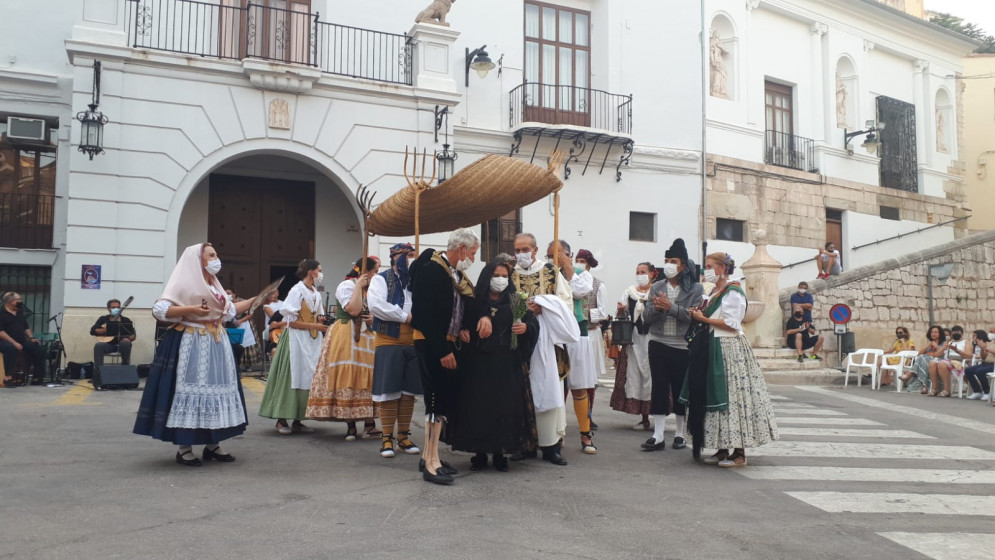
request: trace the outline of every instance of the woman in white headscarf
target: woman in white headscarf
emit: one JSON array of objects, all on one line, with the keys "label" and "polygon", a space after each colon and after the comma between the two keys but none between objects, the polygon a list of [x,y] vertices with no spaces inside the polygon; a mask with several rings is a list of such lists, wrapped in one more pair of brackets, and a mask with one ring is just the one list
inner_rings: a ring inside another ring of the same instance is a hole
[{"label": "woman in white headscarf", "polygon": [[221,268],[221,261],[210,243],[188,246],[180,256],[161,297],[153,304],[153,314],[158,320],[173,323],[159,344],[145,387],[133,432],[177,445],[176,462],[186,466],[200,466],[203,462],[193,454],[192,445],[204,445],[203,461],[234,462],[235,457],[221,451],[219,442],[243,433],[247,424],[244,400],[231,346],[222,324],[250,307],[254,298],[234,303],[228,297],[216,276]]}]

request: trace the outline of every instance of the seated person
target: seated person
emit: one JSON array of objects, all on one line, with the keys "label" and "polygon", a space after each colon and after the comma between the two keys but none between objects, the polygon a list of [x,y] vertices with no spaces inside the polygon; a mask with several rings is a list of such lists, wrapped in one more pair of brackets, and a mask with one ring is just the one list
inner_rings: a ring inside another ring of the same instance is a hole
[{"label": "seated person", "polygon": [[[29,357],[34,368],[33,384],[40,384],[46,370],[46,359],[44,350],[33,334],[21,312],[23,304],[20,294],[13,292],[8,292],[2,295],[2,308],[0,308],[0,340],[14,347],[16,351],[22,352]],[[12,376],[16,369],[16,353],[11,361],[7,362],[8,356],[5,352],[5,371],[7,376]]]},{"label": "seated person", "polygon": [[121,365],[129,365],[133,342],[136,338],[136,332],[132,320],[122,315],[121,302],[116,299],[112,299],[107,302],[108,314],[100,317],[90,329],[90,335],[98,338],[98,342],[94,346],[94,363],[96,367],[103,366],[105,355],[114,352],[119,352],[121,356]]},{"label": "seated person", "polygon": [[965,398],[972,400],[989,400],[991,389],[988,374],[995,371],[995,348],[990,350],[988,346],[991,340],[987,332],[981,329],[974,331],[973,340],[977,351],[981,351],[977,355],[982,363],[964,368],[964,379],[970,384],[973,392]]},{"label": "seated person", "polygon": [[810,358],[814,360],[822,359],[817,354],[822,349],[823,341],[810,322],[804,320],[804,310],[801,304],[793,304],[793,316],[787,321],[786,330],[786,339],[787,347],[796,349],[798,355],[797,362],[803,362],[806,353],[810,353]]},{"label": "seated person", "polygon": [[[885,355],[881,360],[889,365],[897,365],[900,361],[900,357],[895,355],[902,351],[912,351],[916,350],[914,342],[911,340],[908,328],[903,326],[898,326],[895,331],[896,339],[890,348],[885,349]],[[891,382],[891,372],[888,370],[882,370],[881,386],[889,386]]]},{"label": "seated person", "polygon": [[[950,329],[951,339],[945,342],[929,367],[930,389],[926,394],[939,397],[948,397],[952,395],[951,378],[952,370],[960,370],[964,359],[971,359],[974,355],[974,344],[963,338],[963,327],[956,325]],[[936,391],[942,386],[942,391]]]},{"label": "seated person", "polygon": [[833,242],[827,242],[824,249],[820,249],[818,254],[815,258],[819,272],[818,279],[825,279],[832,275],[838,275],[842,272],[841,265],[841,259],[840,254]]}]

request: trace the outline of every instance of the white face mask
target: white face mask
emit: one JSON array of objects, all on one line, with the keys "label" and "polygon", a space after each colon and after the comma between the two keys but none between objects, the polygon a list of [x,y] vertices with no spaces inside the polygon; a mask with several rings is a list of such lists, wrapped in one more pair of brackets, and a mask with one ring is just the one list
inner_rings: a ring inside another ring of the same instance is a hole
[{"label": "white face mask", "polygon": [[711,283],[715,283],[718,277],[714,270],[707,267],[704,271],[704,278],[705,282]]},{"label": "white face mask", "polygon": [[205,269],[212,275],[216,275],[220,272],[222,265],[220,259],[214,259],[207,262]]},{"label": "white face mask", "polygon": [[636,282],[639,287],[644,287],[650,283],[649,275],[645,274],[637,274],[636,277]]},{"label": "white face mask", "polygon": [[495,293],[499,293],[504,292],[507,288],[510,280],[506,277],[492,277],[490,284],[490,290]]},{"label": "white face mask", "polygon": [[324,278],[322,273],[320,271],[315,279],[315,284],[318,285],[322,284]]},{"label": "white face mask", "polygon": [[531,252],[529,253],[517,253],[516,256],[517,265],[521,268],[526,270],[530,268],[533,263],[533,260]]},{"label": "white face mask", "polygon": [[805,294],[807,291],[807,289],[805,288],[799,288],[798,291],[799,294]]},{"label": "white face mask", "polygon": [[677,276],[678,272],[678,265],[673,263],[665,263],[663,266],[663,271],[665,275],[668,279],[672,279]]},{"label": "white face mask", "polygon": [[471,259],[468,256],[463,259],[458,261],[455,266],[456,270],[462,272],[467,270],[471,267],[472,263]]}]

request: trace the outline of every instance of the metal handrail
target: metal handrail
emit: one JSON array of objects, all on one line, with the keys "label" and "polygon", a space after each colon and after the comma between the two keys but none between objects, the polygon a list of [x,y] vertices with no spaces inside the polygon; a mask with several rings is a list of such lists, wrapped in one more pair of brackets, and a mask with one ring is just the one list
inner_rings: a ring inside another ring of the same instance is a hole
[{"label": "metal handrail", "polygon": [[233,60],[255,58],[277,62],[315,67],[326,73],[406,85],[412,85],[412,48],[407,35],[384,32],[320,21],[320,14],[273,7],[247,2],[243,7],[195,0],[124,0],[127,6],[126,29],[128,43],[132,48],[155,50],[202,57]]},{"label": "metal handrail", "polygon": [[515,128],[525,122],[538,122],[555,125],[571,125],[614,132],[624,134],[632,134],[632,95],[618,94],[592,88],[534,82],[523,82],[509,92],[509,128]]},{"label": "metal handrail", "polygon": [[815,164],[815,142],[811,139],[773,130],[765,130],[765,163],[778,166],[809,172],[819,171]]},{"label": "metal handrail", "polygon": [[[883,239],[850,248],[852,252],[870,246],[882,243],[903,237],[921,233],[928,230],[936,228],[970,218],[970,215],[965,216],[953,219],[926,227],[899,234]],[[797,265],[811,263],[815,258],[810,258],[783,266],[782,269],[791,268]]]}]

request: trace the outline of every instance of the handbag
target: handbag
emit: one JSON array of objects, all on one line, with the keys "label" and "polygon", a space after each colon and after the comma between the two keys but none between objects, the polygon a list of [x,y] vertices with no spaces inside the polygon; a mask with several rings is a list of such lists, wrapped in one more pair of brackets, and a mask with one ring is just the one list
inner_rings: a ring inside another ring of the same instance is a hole
[{"label": "handbag", "polygon": [[708,327],[705,323],[697,322],[692,322],[692,323],[687,330],[684,336],[685,341],[689,344],[700,334],[708,331]]}]

